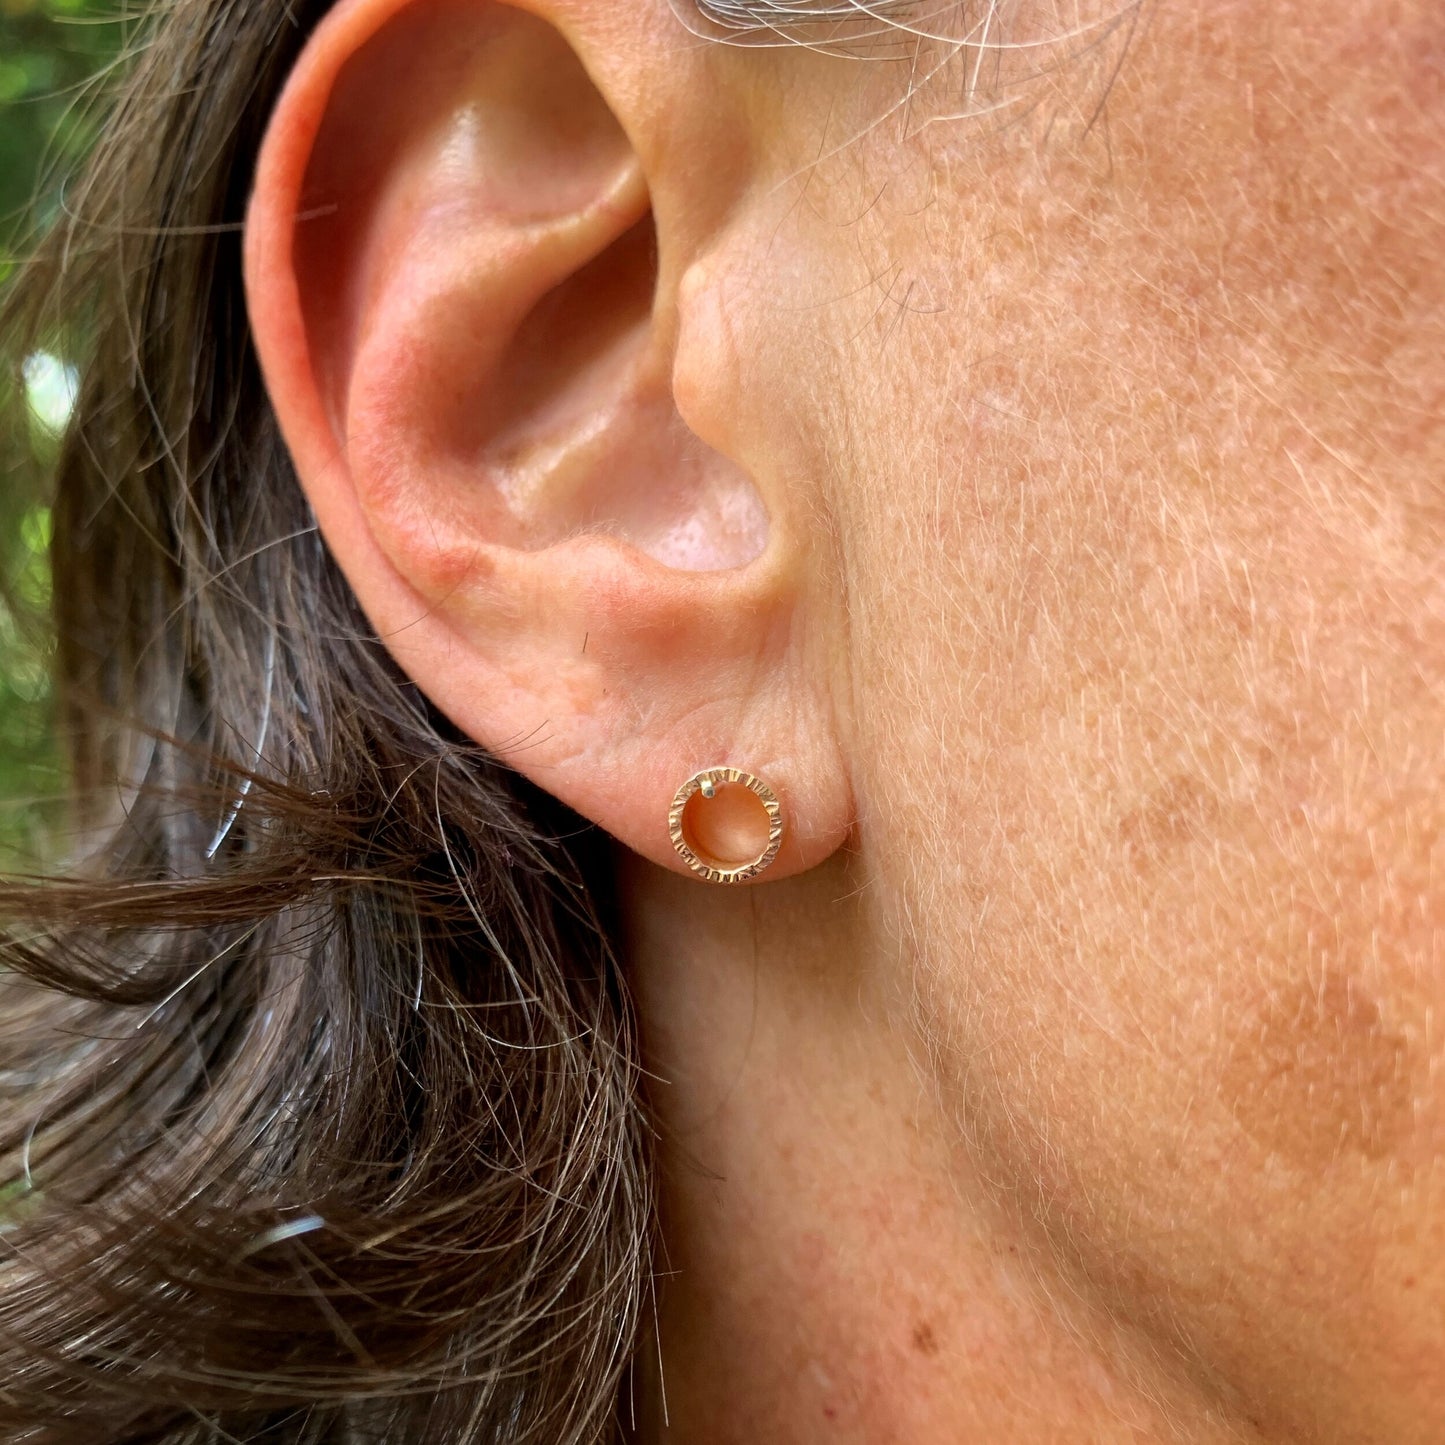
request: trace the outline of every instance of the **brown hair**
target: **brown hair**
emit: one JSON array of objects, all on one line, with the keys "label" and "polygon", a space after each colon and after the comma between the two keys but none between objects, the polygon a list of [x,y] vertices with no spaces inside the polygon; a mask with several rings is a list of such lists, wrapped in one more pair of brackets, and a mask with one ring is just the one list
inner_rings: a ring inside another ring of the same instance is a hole
[{"label": "brown hair", "polygon": [[0,972],[0,1439],[19,1442],[347,1442],[595,1441],[613,1434],[649,1271],[652,1207],[632,1027],[607,935],[607,851],[593,833],[449,728],[379,646],[321,542],[292,473],[250,350],[240,282],[239,223],[262,126],[323,0],[187,0],[164,7],[122,84],[93,161],[0,314],[9,363],[60,336],[83,381],[55,474],[53,566],[60,694],[75,786],[75,858],[64,876],[0,886],[9,931]]}]

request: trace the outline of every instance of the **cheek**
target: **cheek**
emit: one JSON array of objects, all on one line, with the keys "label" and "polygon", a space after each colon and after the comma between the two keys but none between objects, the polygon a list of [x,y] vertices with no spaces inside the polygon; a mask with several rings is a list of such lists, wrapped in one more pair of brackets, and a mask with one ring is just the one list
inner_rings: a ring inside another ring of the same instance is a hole
[{"label": "cheek", "polygon": [[[1421,1279],[1445,1295],[1439,1259],[1440,1039],[1445,860],[1445,585],[1445,147],[1435,7],[1327,7],[1302,14],[1258,6],[1204,19],[1162,6],[1134,74],[1115,89],[1109,136],[1057,154],[1014,136],[931,157],[932,200],[909,222],[901,188],[926,193],[915,150],[846,238],[815,236],[845,286],[813,323],[837,396],[817,465],[830,476],[850,580],[858,794],[887,928],[910,941],[925,1021],[963,1129],[1082,1279],[1261,1393],[1271,1372],[1327,1355],[1339,1366],[1340,1394],[1401,1383],[1400,1361],[1425,1339]],[[1279,1421],[1359,1408],[1273,1387]],[[1189,94],[1164,84],[1181,46],[1192,56]]]},{"label": "cheek", "polygon": [[[1185,528],[1186,500],[1094,469],[1083,455],[1065,478],[1041,485],[1047,463],[1016,468],[1009,498],[964,482],[968,524],[924,493],[912,497],[914,516],[882,522],[854,598],[862,836],[872,849],[887,932],[908,940],[922,1026],[966,1139],[1086,1286],[1261,1391],[1277,1369],[1306,1373],[1312,1350],[1391,1380],[1390,1352],[1435,1330],[1406,1277],[1443,1294],[1439,1153],[1445,1141],[1438,1013],[1445,994],[1444,616],[1424,564],[1395,549],[1386,577],[1306,507],[1258,526],[1208,510]],[[881,471],[871,476],[878,497],[896,497],[901,482]],[[1301,1393],[1278,1421],[1298,1426]],[[1258,1343],[1262,1318],[1284,1343]]]}]

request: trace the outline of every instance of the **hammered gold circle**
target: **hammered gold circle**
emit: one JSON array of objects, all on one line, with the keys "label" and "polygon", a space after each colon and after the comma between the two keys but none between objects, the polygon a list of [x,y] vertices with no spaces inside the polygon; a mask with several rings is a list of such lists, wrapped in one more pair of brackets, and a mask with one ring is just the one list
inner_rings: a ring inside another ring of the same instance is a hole
[{"label": "hammered gold circle", "polygon": [[[716,766],[703,769],[686,780],[676,793],[669,814],[669,832],[675,850],[692,871],[707,881],[724,884],[739,883],[757,876],[775,860],[781,846],[784,829],[781,806],[773,790],[759,777],[730,766]],[[689,843],[684,831],[683,815],[687,804],[696,794],[730,784],[739,784],[753,793],[762,804],[768,818],[768,842],[755,859],[739,865],[728,865],[717,859],[703,856]]]}]

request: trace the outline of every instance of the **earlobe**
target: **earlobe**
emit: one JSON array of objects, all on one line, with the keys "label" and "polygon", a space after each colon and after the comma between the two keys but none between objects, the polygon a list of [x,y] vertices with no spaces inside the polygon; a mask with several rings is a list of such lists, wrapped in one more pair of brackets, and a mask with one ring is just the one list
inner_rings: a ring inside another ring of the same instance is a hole
[{"label": "earlobe", "polygon": [[807,866],[843,836],[850,812],[826,717],[804,721],[797,694],[822,692],[794,645],[799,573],[754,476],[692,435],[672,394],[678,258],[660,257],[647,182],[626,125],[596,86],[575,45],[539,15],[484,0],[344,0],[313,37],[271,122],[247,223],[247,285],[257,346],[277,413],[325,537],[381,637],[416,681],[457,724],[494,751],[527,737],[514,762],[552,792],[655,861],[682,867],[668,834],[668,808],[680,781],[703,765],[731,763],[774,776],[794,825],[773,872]]}]

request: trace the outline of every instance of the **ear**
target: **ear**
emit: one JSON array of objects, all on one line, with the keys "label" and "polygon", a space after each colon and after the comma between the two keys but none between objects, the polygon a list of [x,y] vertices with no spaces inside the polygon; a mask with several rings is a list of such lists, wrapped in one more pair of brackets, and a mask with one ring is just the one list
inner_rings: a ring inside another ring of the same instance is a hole
[{"label": "ear", "polygon": [[837,744],[827,650],[805,624],[819,588],[802,520],[809,507],[763,466],[750,472],[690,430],[678,412],[678,391],[694,399],[691,416],[722,439],[731,361],[705,339],[691,351],[684,384],[675,352],[688,271],[709,242],[692,220],[669,231],[666,218],[722,213],[705,156],[648,176],[639,154],[664,155],[665,108],[639,98],[682,47],[658,46],[655,27],[673,23],[663,5],[631,36],[625,20],[600,27],[594,43],[564,38],[565,21],[486,0],[341,0],[309,42],[274,113],[261,155],[246,230],[246,280],[255,340],[275,409],[324,537],[379,635],[411,677],[462,730],[648,859],[683,870],[669,836],[668,811],[679,784],[703,767],[728,764],[765,778],[780,799],[787,828],[770,878],[811,866],[836,847],[852,823],[851,793]]}]

